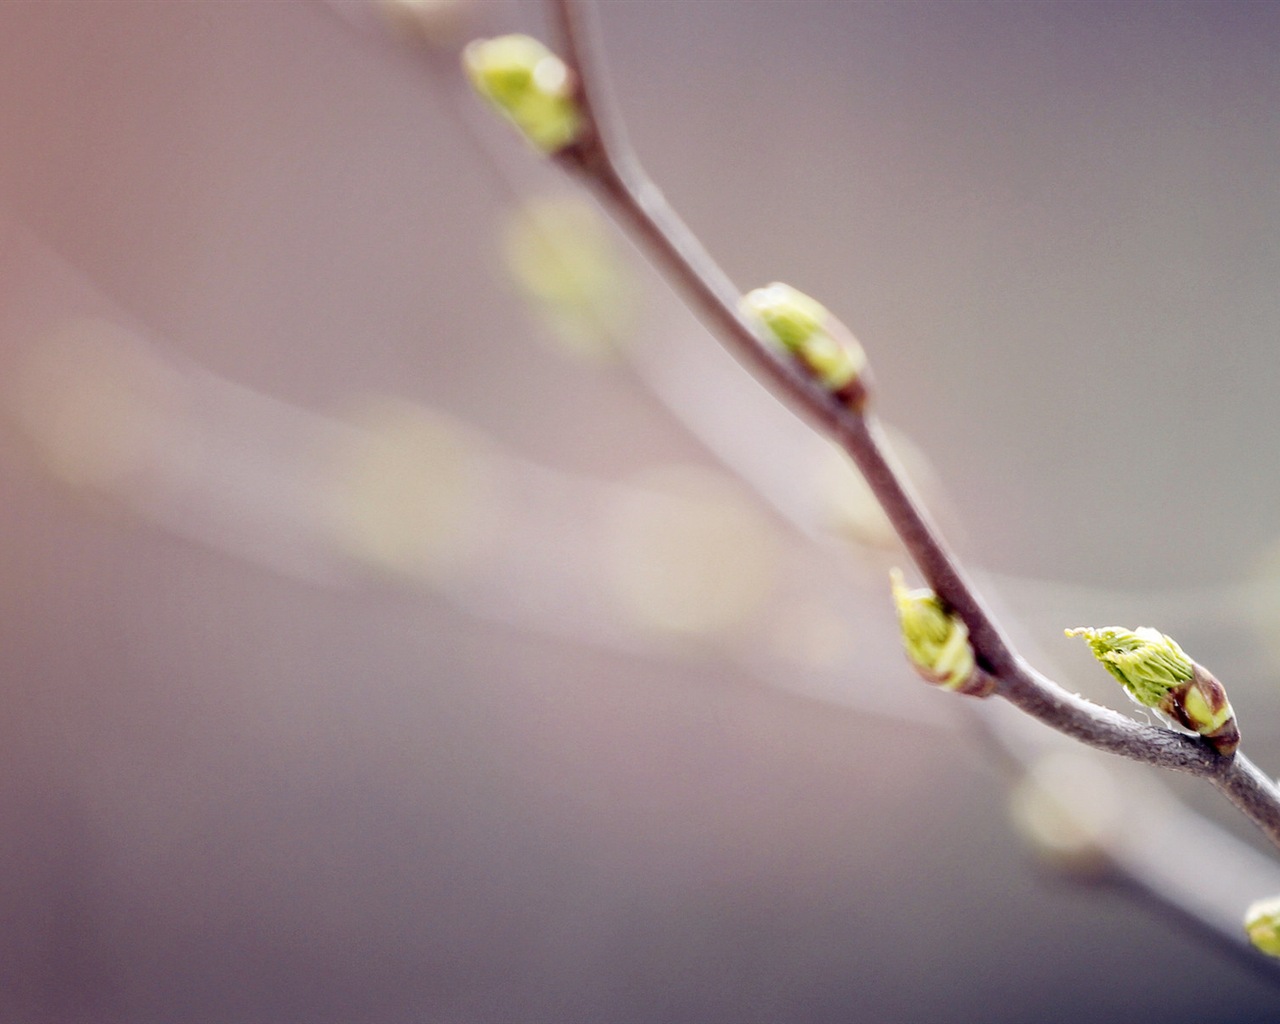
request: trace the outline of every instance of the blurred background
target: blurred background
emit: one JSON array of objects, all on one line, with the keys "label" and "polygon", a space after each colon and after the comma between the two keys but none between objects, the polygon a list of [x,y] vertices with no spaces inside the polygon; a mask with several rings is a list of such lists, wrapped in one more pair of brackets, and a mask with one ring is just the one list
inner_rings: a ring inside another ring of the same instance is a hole
[{"label": "blurred background", "polygon": [[[669,291],[571,185],[464,94],[455,49],[472,34],[546,30],[538,4],[171,3],[0,4],[0,660],[5,678],[0,726],[0,1019],[18,1022],[937,1021],[1272,1021],[1277,979],[1112,883],[1096,852],[1106,842],[1198,877],[1225,921],[1280,880],[1246,823],[1202,784],[1130,774],[1113,761],[1059,753],[1043,729],[995,712],[1004,748],[908,673],[898,649],[884,574],[902,560],[851,471],[733,366]],[[1118,694],[1063,626],[1150,623],[1171,634],[1227,683],[1250,755],[1280,771],[1280,478],[1272,469],[1279,428],[1280,8],[1266,4],[607,1],[599,14],[616,92],[637,149],[666,193],[743,289],[781,278],[819,297],[862,338],[899,454],[992,597],[1015,611],[1020,637],[1065,684],[1118,706]],[[1187,837],[1142,845],[1144,814],[1183,806],[1213,817],[1219,860]],[[1011,753],[1085,793],[1068,829],[1006,760]]]}]

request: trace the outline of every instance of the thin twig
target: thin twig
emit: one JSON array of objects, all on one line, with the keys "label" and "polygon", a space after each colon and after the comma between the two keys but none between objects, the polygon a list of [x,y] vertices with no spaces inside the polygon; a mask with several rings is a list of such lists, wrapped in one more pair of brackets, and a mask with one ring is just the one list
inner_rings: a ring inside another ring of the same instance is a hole
[{"label": "thin twig", "polygon": [[598,47],[581,0],[552,0],[564,58],[575,74],[586,128],[576,143],[557,154],[563,165],[581,176],[637,237],[657,267],[670,279],[727,346],[792,407],[843,447],[858,467],[924,577],[946,606],[966,623],[978,664],[997,681],[997,693],[1032,717],[1088,745],[1133,760],[1208,778],[1276,844],[1280,847],[1280,788],[1244,756],[1223,757],[1201,740],[1143,724],[1077,696],[1033,669],[1013,648],[913,493],[890,455],[875,417],[865,409],[853,409],[816,385],[797,365],[763,344],[738,311],[739,292],[645,174],[626,141],[597,64]]}]

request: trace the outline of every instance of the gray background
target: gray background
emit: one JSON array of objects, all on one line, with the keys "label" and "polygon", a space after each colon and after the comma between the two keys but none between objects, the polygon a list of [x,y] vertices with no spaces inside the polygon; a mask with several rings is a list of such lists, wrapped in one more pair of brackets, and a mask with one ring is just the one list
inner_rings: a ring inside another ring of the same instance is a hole
[{"label": "gray background", "polygon": [[[622,654],[485,621],[430,590],[385,583],[316,587],[186,539],[52,481],[9,419],[0,434],[0,701],[0,1018],[22,1022],[243,1021],[1257,1021],[1274,1019],[1275,990],[1139,905],[1041,874],[1005,825],[1002,783],[967,737],[869,726],[849,713],[750,683],[724,658]],[[668,195],[743,287],[782,277],[821,297],[853,327],[872,355],[884,412],[929,453],[976,564],[1020,576],[1149,593],[1247,578],[1280,536],[1272,444],[1277,432],[1280,113],[1280,8],[1267,4],[609,2],[600,5],[617,89],[637,147]],[[626,376],[551,357],[495,270],[493,233],[507,202],[413,53],[360,33],[319,3],[83,3],[0,5],[0,166],[5,205],[170,356],[317,413],[370,391],[450,410],[521,456],[609,481],[656,462],[705,458]],[[1263,719],[1280,717],[1264,641],[1240,656],[1209,599],[1184,621],[1184,643],[1229,680],[1254,756],[1273,771]],[[57,309],[70,288],[16,265],[0,285],[9,308]],[[496,130],[493,144],[522,183],[555,183]],[[535,8],[482,3],[492,26],[537,28]],[[658,283],[648,277],[650,321],[691,329]],[[869,658],[860,668],[886,687],[912,685],[898,665]],[[0,344],[8,367],[30,343],[13,325]],[[1028,612],[1029,631],[1046,644],[1064,624]]]}]

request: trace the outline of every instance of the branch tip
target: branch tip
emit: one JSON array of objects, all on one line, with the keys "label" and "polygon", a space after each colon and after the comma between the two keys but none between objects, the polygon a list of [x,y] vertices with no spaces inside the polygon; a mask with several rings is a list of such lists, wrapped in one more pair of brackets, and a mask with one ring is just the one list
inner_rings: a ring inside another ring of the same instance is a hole
[{"label": "branch tip", "polygon": [[526,35],[513,34],[469,43],[462,53],[463,66],[474,89],[518,129],[530,144],[545,154],[557,153],[577,142],[585,124],[576,96],[575,76],[566,63],[539,41]]}]

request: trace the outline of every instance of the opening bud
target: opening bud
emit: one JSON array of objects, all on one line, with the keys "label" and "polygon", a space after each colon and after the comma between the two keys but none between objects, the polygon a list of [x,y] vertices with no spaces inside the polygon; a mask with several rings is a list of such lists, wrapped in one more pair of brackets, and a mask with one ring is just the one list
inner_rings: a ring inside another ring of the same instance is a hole
[{"label": "opening bud", "polygon": [[1246,911],[1244,917],[1244,927],[1250,941],[1260,952],[1275,957],[1280,957],[1280,897],[1271,897],[1254,902]]},{"label": "opening bud", "polygon": [[554,153],[573,143],[581,131],[583,119],[576,103],[573,74],[564,62],[539,41],[528,36],[516,34],[471,42],[462,53],[463,65],[474,88],[514,125],[533,146],[545,153]]},{"label": "opening bud", "polygon": [[1207,669],[1190,659],[1171,638],[1150,627],[1129,630],[1121,627],[1079,627],[1065,631],[1067,636],[1083,636],[1096,657],[1136,703],[1152,709],[1171,727],[1203,736],[1220,754],[1230,755],[1237,749],[1240,738],[1233,711],[1221,684]]},{"label": "opening bud", "polygon": [[987,696],[995,690],[995,680],[976,666],[967,626],[956,616],[945,609],[935,593],[928,589],[908,590],[901,571],[894,569],[890,574],[893,597],[895,602],[907,657],[918,673],[927,681],[947,690],[977,696]]},{"label": "opening bud", "polygon": [[742,314],[762,325],[767,338],[794,356],[816,380],[833,393],[847,401],[860,401],[864,393],[859,380],[866,367],[865,353],[850,331],[823,306],[811,297],[786,284],[774,283],[747,293],[740,302]]}]

